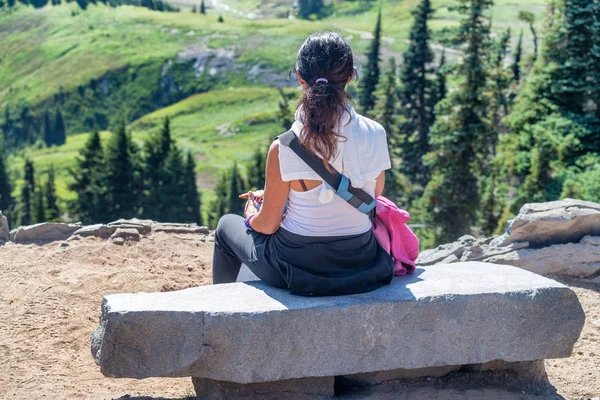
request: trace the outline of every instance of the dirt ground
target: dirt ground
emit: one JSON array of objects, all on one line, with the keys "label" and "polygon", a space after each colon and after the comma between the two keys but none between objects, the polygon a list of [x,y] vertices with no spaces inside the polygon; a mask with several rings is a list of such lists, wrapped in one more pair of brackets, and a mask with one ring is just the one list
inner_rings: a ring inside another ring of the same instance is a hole
[{"label": "dirt ground", "polygon": [[[90,352],[90,335],[97,326],[101,300],[104,295],[125,292],[177,290],[210,283],[212,250],[212,244],[204,236],[190,235],[172,235],[157,233],[132,244],[114,245],[109,241],[92,238],[72,242],[68,245],[53,243],[42,246],[7,244],[0,247],[0,399],[110,399],[133,396],[173,398],[183,398],[194,394],[190,379],[168,379],[162,378],[139,380],[104,378],[95,364]],[[587,315],[585,327],[570,359],[548,360],[546,366],[550,382],[564,399],[584,399],[600,397],[600,285],[594,285],[569,280],[568,284],[577,294]]]}]

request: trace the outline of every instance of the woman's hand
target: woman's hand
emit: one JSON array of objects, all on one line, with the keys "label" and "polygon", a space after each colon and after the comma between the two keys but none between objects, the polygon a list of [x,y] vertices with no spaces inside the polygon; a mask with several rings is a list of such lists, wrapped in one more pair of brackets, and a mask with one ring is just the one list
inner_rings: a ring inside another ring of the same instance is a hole
[{"label": "woman's hand", "polygon": [[263,191],[259,191],[257,192],[248,192],[248,199],[245,206],[244,210],[244,214],[245,218],[246,218],[259,212],[263,202]]}]

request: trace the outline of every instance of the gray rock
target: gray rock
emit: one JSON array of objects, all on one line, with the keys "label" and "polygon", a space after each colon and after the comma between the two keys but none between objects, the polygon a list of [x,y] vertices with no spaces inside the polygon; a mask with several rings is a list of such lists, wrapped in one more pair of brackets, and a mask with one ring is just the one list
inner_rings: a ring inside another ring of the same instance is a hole
[{"label": "gray rock", "polygon": [[585,236],[600,236],[600,204],[584,201],[569,199],[543,203],[533,203],[524,205],[515,219],[511,220],[506,233],[495,239],[489,246],[494,247],[501,247],[516,242],[529,242],[530,247],[541,247],[554,244],[575,243]]},{"label": "gray rock", "polygon": [[549,274],[576,277],[588,277],[600,273],[600,237],[586,236],[578,243],[559,244],[537,249],[520,249],[492,255],[482,260],[486,262],[511,265],[526,269],[541,275],[545,275]]},{"label": "gray rock", "polygon": [[92,236],[102,238],[107,238],[111,236],[116,230],[118,226],[109,226],[102,224],[91,225],[85,226],[73,233],[73,235],[78,235],[82,237],[88,237]]},{"label": "gray rock", "polygon": [[112,239],[112,243],[116,245],[123,245],[125,243],[125,239],[121,237],[117,237],[117,238]]},{"label": "gray rock", "polygon": [[131,219],[120,219],[107,224],[107,226],[112,227],[122,228],[129,229],[135,229],[141,234],[146,235],[150,233],[152,229],[153,221],[149,220],[142,220],[135,218]]},{"label": "gray rock", "polygon": [[46,222],[29,226],[22,226],[12,231],[11,232],[11,241],[18,243],[43,243],[55,241],[61,241],[65,240],[81,227],[80,223],[73,224],[57,223],[50,223]]},{"label": "gray rock", "polygon": [[[118,239],[122,239],[124,241],[139,241],[140,239],[140,235],[137,229],[129,228],[117,228],[115,232],[110,238],[114,241],[113,242]],[[118,244],[123,244],[121,243],[115,243]]]},{"label": "gray rock", "polygon": [[411,276],[396,277],[391,284],[369,293],[347,296],[316,298],[299,297],[261,282],[222,284],[163,293],[118,294],[103,298],[100,325],[92,337],[92,353],[103,374],[110,377],[142,378],[155,376],[172,377],[190,376],[241,383],[264,382],[309,377],[333,376],[399,369],[408,369],[484,363],[494,360],[517,362],[569,356],[583,326],[585,316],[574,292],[560,283],[514,267],[473,262],[421,267]]},{"label": "gray rock", "polygon": [[271,382],[244,384],[193,377],[192,380],[197,396],[203,400],[257,399],[264,400],[277,400],[284,399],[298,400],[331,399],[334,394],[334,377],[326,377],[293,379]]},{"label": "gray rock", "polygon": [[155,232],[161,232],[175,234],[209,234],[209,229],[204,226],[201,227],[195,224],[188,224],[166,223],[154,223],[151,229]]},{"label": "gray rock", "polygon": [[0,212],[0,244],[1,244],[10,240],[10,231],[8,222],[7,218],[3,215],[1,211]]},{"label": "gray rock", "polygon": [[465,251],[473,246],[478,241],[474,236],[466,235],[460,238],[455,242],[438,246],[434,249],[421,252],[417,260],[417,265],[425,266],[438,264],[452,256],[455,256],[458,261],[460,259]]}]

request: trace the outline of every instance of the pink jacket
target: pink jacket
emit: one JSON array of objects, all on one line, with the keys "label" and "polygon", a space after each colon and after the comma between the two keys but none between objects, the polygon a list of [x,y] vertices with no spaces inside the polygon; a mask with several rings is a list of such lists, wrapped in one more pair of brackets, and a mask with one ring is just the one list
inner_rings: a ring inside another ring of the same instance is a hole
[{"label": "pink jacket", "polygon": [[406,224],[409,220],[410,216],[408,212],[399,208],[390,200],[382,196],[378,197],[376,206],[377,216],[373,222],[373,231],[376,238],[381,247],[389,253],[395,261],[394,270],[394,275],[404,275],[412,273],[415,269],[415,262],[417,258],[419,250],[419,242],[417,237]]}]

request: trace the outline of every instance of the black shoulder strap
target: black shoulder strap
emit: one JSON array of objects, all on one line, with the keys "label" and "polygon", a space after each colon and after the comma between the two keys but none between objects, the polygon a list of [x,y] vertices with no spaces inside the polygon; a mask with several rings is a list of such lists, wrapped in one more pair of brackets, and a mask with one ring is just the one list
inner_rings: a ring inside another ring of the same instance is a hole
[{"label": "black shoulder strap", "polygon": [[[337,194],[360,211],[366,213],[373,219],[375,216],[375,199],[363,190],[359,188],[355,188],[350,184],[343,188],[340,187],[344,177],[329,163],[330,171],[325,167],[323,159],[307,151],[302,145],[293,130],[289,130],[278,137],[280,144],[290,148],[297,155],[310,167],[326,182],[335,189]],[[346,190],[348,193],[341,193]]]}]

